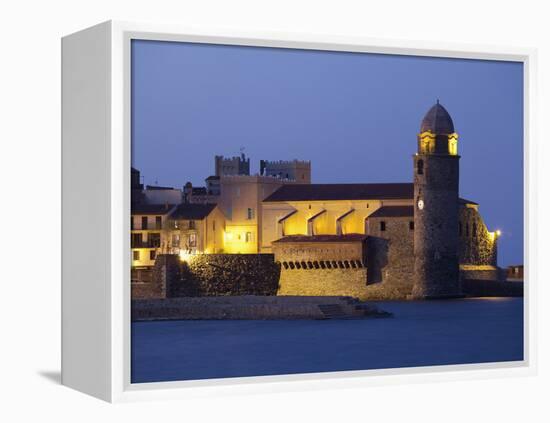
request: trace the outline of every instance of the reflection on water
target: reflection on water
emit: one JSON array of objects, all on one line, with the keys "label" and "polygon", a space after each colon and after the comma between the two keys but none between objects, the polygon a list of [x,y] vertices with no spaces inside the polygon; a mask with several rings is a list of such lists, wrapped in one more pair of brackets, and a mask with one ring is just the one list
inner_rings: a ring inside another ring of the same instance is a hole
[{"label": "reflection on water", "polygon": [[377,302],[380,308],[394,313],[394,317],[386,319],[338,320],[250,321],[169,321],[132,323],[132,383],[148,382],[301,373],[457,364],[514,361],[523,360],[523,298],[482,298],[439,301]]}]

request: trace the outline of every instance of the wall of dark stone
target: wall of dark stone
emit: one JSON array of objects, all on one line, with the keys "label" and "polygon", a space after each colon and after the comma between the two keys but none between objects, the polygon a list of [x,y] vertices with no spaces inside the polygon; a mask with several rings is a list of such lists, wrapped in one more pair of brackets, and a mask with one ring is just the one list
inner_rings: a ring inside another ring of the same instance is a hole
[{"label": "wall of dark stone", "polygon": [[467,207],[461,207],[459,213],[460,230],[459,239],[459,260],[460,264],[475,265],[486,265],[497,266],[497,242],[492,237],[479,213],[476,209]]},{"label": "wall of dark stone", "polygon": [[[423,160],[423,171],[420,175],[416,170],[414,176],[415,199],[414,216],[415,225],[414,244],[414,279],[413,296],[419,298],[452,296],[461,294],[457,252],[459,243],[458,236],[458,207],[459,156],[443,155],[419,155],[414,156],[415,170],[419,160]],[[417,202],[421,199],[424,203],[424,207],[420,209]]]},{"label": "wall of dark stone", "polygon": [[164,292],[161,285],[159,283],[153,282],[153,268],[146,268],[142,269],[131,269],[131,299],[151,299],[164,298]]},{"label": "wall of dark stone", "polygon": [[167,286],[167,297],[194,296],[252,295],[276,295],[278,289],[280,272],[280,266],[276,264],[272,254],[210,254],[194,256],[189,262],[180,263],[181,274],[169,282]]},{"label": "wall of dark stone", "polygon": [[[411,294],[413,282],[413,269],[414,265],[413,244],[414,231],[409,226],[413,217],[401,217],[381,218],[369,218],[369,236],[367,240],[367,266],[368,270],[367,297],[371,299],[402,299]],[[381,231],[381,221],[385,221],[385,230]]]}]

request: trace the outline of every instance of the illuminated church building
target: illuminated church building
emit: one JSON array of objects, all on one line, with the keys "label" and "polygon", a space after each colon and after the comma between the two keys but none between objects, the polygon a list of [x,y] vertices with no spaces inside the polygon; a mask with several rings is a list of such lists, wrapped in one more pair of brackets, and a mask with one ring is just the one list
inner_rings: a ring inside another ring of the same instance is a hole
[{"label": "illuminated church building", "polygon": [[410,297],[414,298],[451,297],[461,295],[461,279],[498,279],[497,254],[498,231],[490,232],[479,215],[477,203],[459,197],[459,173],[458,136],[449,113],[438,101],[427,113],[422,121],[418,141],[417,152],[413,157],[413,183],[364,184],[286,184],[263,200],[263,220],[261,252],[272,252],[281,266],[279,295],[348,295],[361,298],[385,298]]},{"label": "illuminated church building", "polygon": [[[498,231],[489,232],[478,211],[478,204],[459,197],[459,138],[449,113],[438,101],[422,119],[416,154],[412,161],[413,183],[339,184],[312,184],[310,163],[298,161],[261,161],[261,175],[250,175],[249,162],[244,156],[225,159],[220,155],[215,158],[216,175],[208,177],[204,188],[193,188],[189,182],[180,193],[183,197],[170,206],[158,199],[162,186],[143,191],[147,201],[160,204],[135,204],[132,213],[132,270],[152,269],[157,253],[169,253],[187,257],[197,254],[269,253],[281,266],[278,295],[347,295],[363,299],[452,297],[461,295],[461,280],[466,279],[499,280],[501,272],[497,266],[497,249]],[[166,188],[166,195],[173,196],[175,190]]]}]

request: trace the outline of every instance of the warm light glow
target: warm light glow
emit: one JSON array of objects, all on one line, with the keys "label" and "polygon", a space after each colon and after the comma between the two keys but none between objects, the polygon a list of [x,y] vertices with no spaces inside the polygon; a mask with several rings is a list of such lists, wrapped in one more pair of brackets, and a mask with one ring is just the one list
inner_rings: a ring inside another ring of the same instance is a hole
[{"label": "warm light glow", "polygon": [[191,259],[192,259],[194,255],[190,253],[184,251],[180,251],[179,255],[181,261],[189,263]]},{"label": "warm light glow", "polygon": [[457,133],[453,133],[448,136],[448,150],[450,155],[458,155],[458,135]]},{"label": "warm light glow", "polygon": [[224,252],[229,254],[246,253],[254,253],[258,252],[257,233],[257,227],[254,225],[239,225],[229,226],[229,224],[224,233],[224,244],[223,248]]},{"label": "warm light glow", "polygon": [[496,230],[496,236],[499,237],[501,236],[501,230]]}]

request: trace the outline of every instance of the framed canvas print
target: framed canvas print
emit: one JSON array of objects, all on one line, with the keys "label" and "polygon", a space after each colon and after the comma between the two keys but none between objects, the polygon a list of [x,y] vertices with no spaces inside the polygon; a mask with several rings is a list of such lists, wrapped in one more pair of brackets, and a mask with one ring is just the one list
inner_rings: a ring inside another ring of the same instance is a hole
[{"label": "framed canvas print", "polygon": [[534,54],[531,50],[284,34],[244,34],[110,21],[63,38],[63,306],[62,383],[110,402],[206,393],[239,392],[364,384],[528,374],[534,370],[533,336],[535,264],[529,252],[535,215],[532,123]]}]

